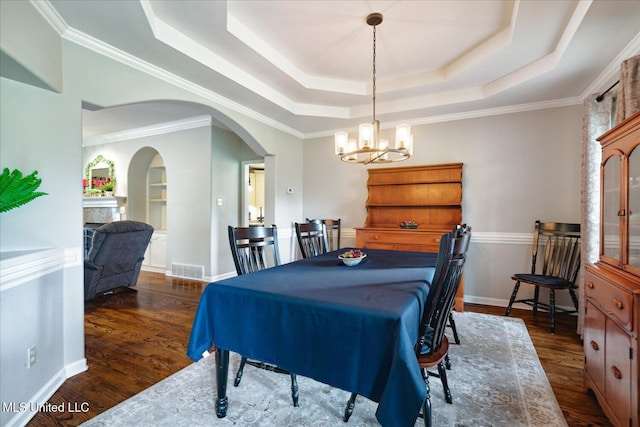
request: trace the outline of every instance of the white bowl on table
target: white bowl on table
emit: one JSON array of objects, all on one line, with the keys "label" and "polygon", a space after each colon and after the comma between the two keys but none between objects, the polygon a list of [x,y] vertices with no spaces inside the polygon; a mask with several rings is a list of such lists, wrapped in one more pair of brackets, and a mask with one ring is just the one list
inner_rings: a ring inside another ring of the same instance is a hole
[{"label": "white bowl on table", "polygon": [[[358,251],[355,255],[352,251],[349,251],[339,255],[338,258],[347,266],[354,266],[359,264],[367,255],[363,252]],[[348,255],[351,252],[351,256]]]}]

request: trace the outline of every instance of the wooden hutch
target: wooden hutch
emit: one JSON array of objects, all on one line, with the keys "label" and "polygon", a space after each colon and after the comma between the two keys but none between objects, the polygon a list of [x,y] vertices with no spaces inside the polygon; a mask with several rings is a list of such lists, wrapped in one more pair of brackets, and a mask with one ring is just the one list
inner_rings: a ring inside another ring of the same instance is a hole
[{"label": "wooden hutch", "polygon": [[[361,228],[356,228],[356,246],[364,248],[432,252],[438,252],[440,239],[443,234],[452,230],[453,226],[462,223],[462,162],[423,166],[368,169],[368,198],[366,203],[367,215],[365,226]],[[454,307],[458,311],[463,311],[463,284],[461,282]],[[403,229],[398,225],[404,221],[413,221],[419,224],[416,229]]]},{"label": "wooden hutch", "polygon": [[585,284],[586,299],[584,337],[585,364],[584,375],[584,387],[593,391],[603,410],[615,426],[639,427],[639,384],[638,375],[640,368],[638,339],[640,322],[640,111],[598,138],[602,146],[600,206],[601,213],[599,261],[592,265],[586,265]]}]

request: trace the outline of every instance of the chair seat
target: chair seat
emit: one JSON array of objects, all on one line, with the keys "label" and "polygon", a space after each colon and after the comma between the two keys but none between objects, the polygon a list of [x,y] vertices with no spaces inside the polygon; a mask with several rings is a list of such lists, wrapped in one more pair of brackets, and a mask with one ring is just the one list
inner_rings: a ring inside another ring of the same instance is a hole
[{"label": "chair seat", "polygon": [[578,288],[573,283],[566,279],[558,277],[545,275],[533,274],[516,274],[512,276],[512,280],[528,283],[530,284],[559,289],[573,289]]},{"label": "chair seat", "polygon": [[418,357],[418,361],[420,368],[430,368],[439,364],[446,356],[448,352],[449,346],[449,342],[447,337],[443,336],[441,344],[439,348],[436,352],[432,353],[425,353],[421,352],[420,356]]}]

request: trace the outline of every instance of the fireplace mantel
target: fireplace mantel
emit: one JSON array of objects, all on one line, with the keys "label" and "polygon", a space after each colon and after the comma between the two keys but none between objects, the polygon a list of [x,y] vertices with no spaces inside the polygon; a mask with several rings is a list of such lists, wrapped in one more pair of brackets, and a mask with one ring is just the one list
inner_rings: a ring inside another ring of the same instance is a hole
[{"label": "fireplace mantel", "polygon": [[114,208],[118,207],[118,199],[115,197],[83,197],[83,208]]}]

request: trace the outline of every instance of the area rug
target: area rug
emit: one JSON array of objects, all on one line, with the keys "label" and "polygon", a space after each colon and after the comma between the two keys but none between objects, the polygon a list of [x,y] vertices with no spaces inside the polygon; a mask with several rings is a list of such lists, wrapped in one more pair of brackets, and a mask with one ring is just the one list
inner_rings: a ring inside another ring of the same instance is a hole
[{"label": "area rug", "polygon": [[[81,425],[86,427],[109,426],[152,426],[156,427],[195,426],[345,426],[358,427],[379,425],[374,415],[377,404],[362,397],[358,398],[354,412],[349,422],[345,424],[341,419],[345,404],[350,394],[345,391],[299,376],[300,408],[293,407],[290,395],[290,380],[288,376],[246,366],[241,386],[235,388],[231,377],[228,383],[229,408],[226,418],[217,419],[214,406],[215,392],[214,357],[208,357],[185,368],[146,390]],[[568,426],[540,363],[524,323],[521,319],[473,313],[453,313],[462,345],[451,345],[452,371],[447,371],[454,404],[446,404],[440,380],[435,378],[430,379],[434,426]],[[240,357],[231,353],[230,376],[235,372]],[[423,419],[417,419],[415,426],[423,426]]]}]

